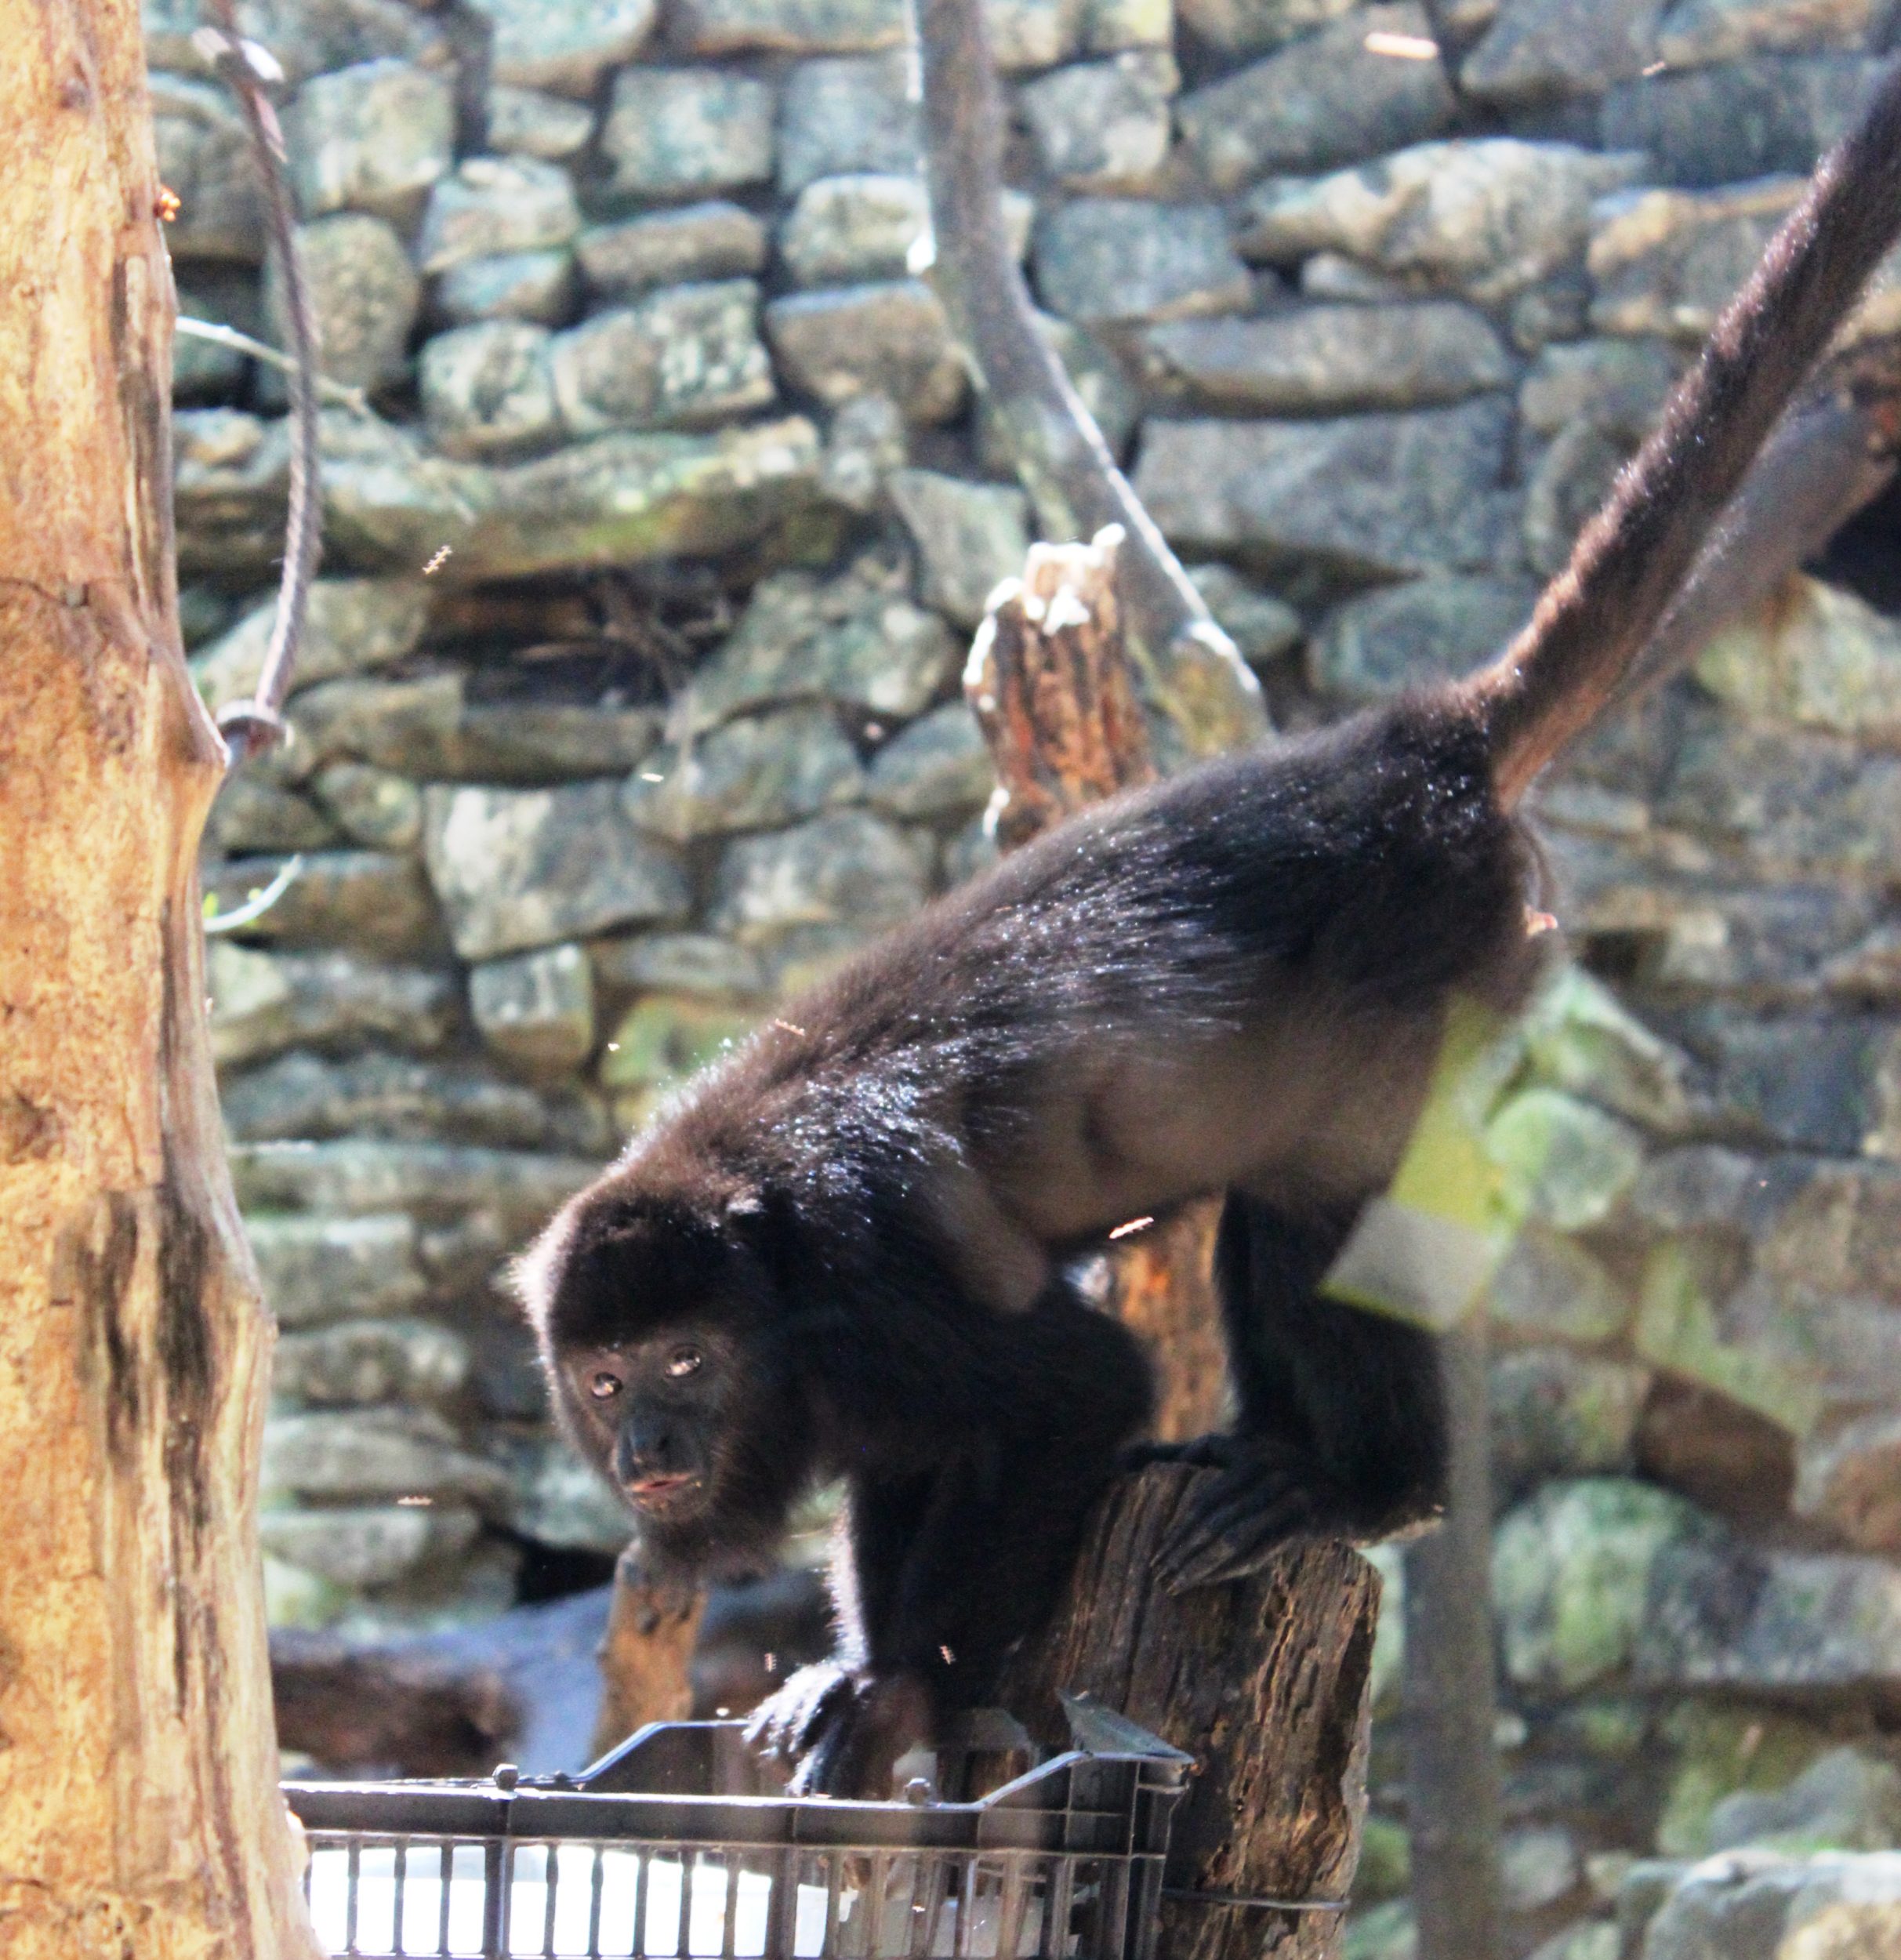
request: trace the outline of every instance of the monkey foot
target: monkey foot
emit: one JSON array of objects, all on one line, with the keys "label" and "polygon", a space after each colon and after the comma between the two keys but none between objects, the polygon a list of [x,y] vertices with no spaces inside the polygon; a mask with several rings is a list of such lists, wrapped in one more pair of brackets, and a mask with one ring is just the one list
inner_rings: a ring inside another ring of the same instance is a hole
[{"label": "monkey foot", "polygon": [[792,1794],[883,1798],[890,1796],[892,1769],[898,1757],[929,1733],[931,1703],[924,1686],[909,1674],[865,1675],[825,1661],[800,1669],[753,1711],[746,1730],[747,1740],[768,1759],[793,1767],[787,1788]]},{"label": "monkey foot", "polygon": [[1252,1436],[1217,1435],[1197,1439],[1166,1459],[1219,1468],[1221,1474],[1199,1491],[1156,1558],[1156,1574],[1171,1592],[1181,1593],[1199,1587],[1228,1583],[1259,1573],[1287,1544],[1343,1532],[1339,1509],[1311,1462],[1281,1443]]}]

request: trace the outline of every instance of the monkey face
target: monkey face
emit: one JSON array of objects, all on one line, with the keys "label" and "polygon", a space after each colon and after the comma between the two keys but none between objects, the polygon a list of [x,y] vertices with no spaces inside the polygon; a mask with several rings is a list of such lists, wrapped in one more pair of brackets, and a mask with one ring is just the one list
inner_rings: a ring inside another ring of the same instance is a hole
[{"label": "monkey face", "polygon": [[637,1512],[645,1517],[680,1522],[717,1504],[725,1439],[739,1419],[745,1371],[734,1340],[721,1329],[687,1323],[663,1329],[640,1341],[578,1347],[563,1357],[561,1385],[593,1454]]}]

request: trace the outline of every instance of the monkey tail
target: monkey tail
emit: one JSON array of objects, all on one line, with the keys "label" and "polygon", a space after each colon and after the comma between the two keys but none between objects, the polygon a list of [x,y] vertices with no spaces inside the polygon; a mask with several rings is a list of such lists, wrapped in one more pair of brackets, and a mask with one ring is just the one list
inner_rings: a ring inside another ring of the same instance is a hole
[{"label": "monkey tail", "polygon": [[1496,662],[1458,684],[1457,696],[1478,712],[1489,733],[1497,793],[1506,808],[1515,805],[1540,771],[1595,719],[1639,655],[1780,414],[1820,357],[1901,227],[1901,61],[1890,67],[1856,128],[1823,158],[1805,196],[1776,232],[1750,279],[1721,315],[1696,364],[1678,383],[1656,426],[1578,539],[1565,569],[1546,587],[1529,622]]}]

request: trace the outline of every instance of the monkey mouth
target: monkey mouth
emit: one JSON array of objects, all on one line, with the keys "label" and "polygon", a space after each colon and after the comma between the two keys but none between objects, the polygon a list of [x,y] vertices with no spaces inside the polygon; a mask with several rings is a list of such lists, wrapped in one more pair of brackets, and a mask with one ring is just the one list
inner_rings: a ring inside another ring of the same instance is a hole
[{"label": "monkey mouth", "polygon": [[631,1500],[642,1508],[663,1508],[699,1485],[700,1478],[691,1472],[658,1473],[630,1481],[625,1486]]}]

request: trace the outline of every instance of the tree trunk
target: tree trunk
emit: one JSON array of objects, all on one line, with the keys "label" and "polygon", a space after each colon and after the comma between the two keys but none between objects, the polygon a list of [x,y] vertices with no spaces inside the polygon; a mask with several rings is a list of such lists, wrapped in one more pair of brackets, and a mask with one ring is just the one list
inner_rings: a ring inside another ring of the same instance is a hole
[{"label": "tree trunk", "polygon": [[294,1844],[280,1798],[253,1509],[270,1337],[225,1168],[207,1037],[195,855],[223,769],[222,748],[189,683],[179,638],[169,511],[169,352],[173,292],[155,212],[158,196],[137,10],[129,0],[0,0],[0,102],[7,194],[0,219],[0,1487],[7,1491],[7,1555],[0,1577],[0,1947],[12,1960],[305,1960],[317,1951],[297,1893]]},{"label": "tree trunk", "polygon": [[1099,1507],[1058,1621],[1047,1636],[1018,1657],[998,1697],[1045,1744],[1061,1744],[1065,1733],[1057,1692],[1087,1693],[1197,1759],[1199,1770],[1173,1828],[1160,1949],[1167,1960],[1326,1960],[1339,1952],[1342,1902],[1357,1863],[1363,1812],[1371,1657],[1380,1587],[1374,1570],[1348,1546],[1326,1544],[1285,1552],[1263,1575],[1174,1596],[1145,1582],[1151,1563],[1197,1483],[1216,1473],[1164,1464],[1121,1479]]},{"label": "tree trunk", "polygon": [[622,1554],[616,1566],[608,1627],[600,1651],[604,1692],[593,1743],[593,1754],[601,1755],[648,1722],[686,1719],[691,1713],[693,1695],[689,1670],[707,1599],[703,1587],[687,1592],[655,1586],[646,1579],[639,1564],[637,1544]]},{"label": "tree trunk", "polygon": [[[999,587],[974,644],[964,691],[985,735],[999,780],[993,813],[999,842],[1010,848],[1094,801],[1155,779],[1156,772],[1126,653],[1120,593],[1127,546],[1119,526],[1107,527],[1088,545],[1032,545],[1021,578]],[[1109,1308],[1150,1345],[1161,1390],[1153,1432],[1163,1440],[1184,1440],[1219,1426],[1226,1410],[1226,1374],[1210,1267],[1218,1200],[1186,1205],[1164,1220],[1127,1221],[1108,1262]]]}]

